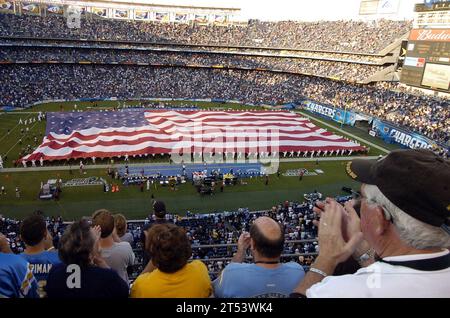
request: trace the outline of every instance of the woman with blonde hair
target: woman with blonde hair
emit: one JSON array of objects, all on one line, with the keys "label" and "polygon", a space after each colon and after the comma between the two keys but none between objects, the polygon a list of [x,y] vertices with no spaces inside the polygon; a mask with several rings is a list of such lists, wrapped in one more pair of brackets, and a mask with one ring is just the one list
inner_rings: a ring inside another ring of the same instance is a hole
[{"label": "woman with blonde hair", "polygon": [[120,214],[116,214],[112,217],[114,217],[114,221],[116,233],[119,238],[123,243],[123,241],[127,242],[131,245],[133,244],[134,240],[132,234],[129,232],[127,232],[127,221],[124,215]]}]

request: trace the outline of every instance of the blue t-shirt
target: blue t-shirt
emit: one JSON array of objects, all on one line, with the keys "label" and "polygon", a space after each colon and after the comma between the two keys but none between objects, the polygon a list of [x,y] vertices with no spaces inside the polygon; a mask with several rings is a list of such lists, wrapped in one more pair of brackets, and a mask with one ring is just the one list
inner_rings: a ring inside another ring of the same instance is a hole
[{"label": "blue t-shirt", "polygon": [[0,297],[15,298],[38,298],[37,287],[38,289],[37,283],[32,273],[31,267],[26,260],[19,255],[0,253]]},{"label": "blue t-shirt", "polygon": [[36,278],[38,285],[38,293],[41,298],[46,297],[44,289],[46,285],[48,275],[52,267],[56,265],[61,263],[57,251],[45,251],[38,254],[27,254],[23,253],[19,255],[21,256],[30,263],[34,277]]},{"label": "blue t-shirt", "polygon": [[27,260],[32,266],[32,270],[35,277],[37,281],[42,281],[42,280],[46,281],[49,273],[53,265],[57,265],[57,264],[61,263],[57,251],[45,251],[38,254],[26,254],[24,253],[20,254],[23,258]]},{"label": "blue t-shirt", "polygon": [[264,268],[255,264],[239,263],[231,263],[223,270],[221,274],[213,283],[215,296],[221,298],[277,298],[288,297],[293,291],[304,277],[305,273],[303,267],[294,262],[280,264],[277,268],[271,269]]},{"label": "blue t-shirt", "polygon": [[73,279],[75,271],[67,271],[67,265],[63,264],[53,266],[47,279],[46,292],[49,298],[128,298],[129,294],[129,286],[114,270],[102,268],[94,266],[80,267],[79,277],[78,281],[79,285],[69,286],[68,282],[74,282],[78,279]]}]

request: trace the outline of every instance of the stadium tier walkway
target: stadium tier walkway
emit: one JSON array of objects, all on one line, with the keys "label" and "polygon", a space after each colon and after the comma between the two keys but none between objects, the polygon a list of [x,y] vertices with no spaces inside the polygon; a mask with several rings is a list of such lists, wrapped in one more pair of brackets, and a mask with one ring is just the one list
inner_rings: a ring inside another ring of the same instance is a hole
[{"label": "stadium tier walkway", "polygon": [[[340,156],[336,157],[309,157],[305,158],[303,157],[281,158],[279,162],[307,162],[319,160],[319,162],[328,161],[347,161],[357,159],[377,159],[379,156]],[[60,170],[77,170],[80,168],[74,165],[72,166],[54,166],[32,167],[8,168],[0,169],[0,173],[25,172],[51,171]],[[106,169],[109,167],[113,167],[117,168],[126,166],[127,164],[130,168],[133,167],[160,166],[165,164],[170,165],[169,163],[159,162],[153,163],[127,163],[120,163],[95,165],[84,165],[83,169],[86,170],[102,169]],[[187,166],[195,164],[186,163],[186,167]],[[176,164],[171,164],[174,166],[180,166],[182,165]],[[247,162],[250,164],[253,162]]]}]

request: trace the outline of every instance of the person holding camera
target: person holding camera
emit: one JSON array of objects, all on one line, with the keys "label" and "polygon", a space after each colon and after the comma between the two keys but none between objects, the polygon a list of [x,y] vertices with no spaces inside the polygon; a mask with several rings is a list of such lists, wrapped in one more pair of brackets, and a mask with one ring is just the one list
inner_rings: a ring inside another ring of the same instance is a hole
[{"label": "person holding camera", "polygon": [[[230,264],[223,270],[219,278],[214,281],[214,293],[216,297],[225,298],[242,298],[265,297],[277,298],[288,297],[295,287],[304,278],[304,271],[302,266],[294,262],[282,263],[280,258],[284,247],[284,232],[281,225],[273,219],[268,217],[260,217],[251,224],[250,233],[246,232],[242,233],[238,241],[238,249]],[[254,263],[250,264],[244,263],[248,248],[253,253]]]},{"label": "person holding camera", "polygon": [[[448,185],[450,178],[450,161],[440,157],[428,150],[417,149],[413,150],[397,150],[375,161],[360,159],[348,163],[346,171],[351,178],[362,183],[360,217],[351,202],[343,206],[330,198],[315,207],[315,212],[320,214],[319,229],[319,254],[306,276],[291,296],[298,297],[450,297],[450,253],[447,249],[450,245],[450,191]],[[352,275],[331,276],[337,266],[353,255],[363,267]]]}]

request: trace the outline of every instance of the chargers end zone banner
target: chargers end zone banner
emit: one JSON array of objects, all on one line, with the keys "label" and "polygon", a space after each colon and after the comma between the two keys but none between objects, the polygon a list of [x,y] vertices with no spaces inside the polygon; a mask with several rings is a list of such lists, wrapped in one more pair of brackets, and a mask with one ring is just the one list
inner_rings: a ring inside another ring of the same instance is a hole
[{"label": "chargers end zone banner", "polygon": [[307,100],[302,102],[302,105],[304,109],[321,116],[343,124],[348,125],[354,126],[357,120],[364,120],[368,121],[371,117],[361,115],[348,110],[343,109],[324,105]]},{"label": "chargers end zone banner", "polygon": [[378,136],[388,143],[396,143],[401,145],[406,148],[417,149],[419,148],[430,149],[434,148],[438,146],[435,142],[417,133],[410,132],[405,129],[400,128],[382,121],[378,119],[374,119],[372,124],[372,128]]}]

